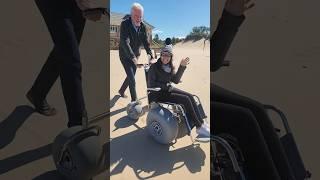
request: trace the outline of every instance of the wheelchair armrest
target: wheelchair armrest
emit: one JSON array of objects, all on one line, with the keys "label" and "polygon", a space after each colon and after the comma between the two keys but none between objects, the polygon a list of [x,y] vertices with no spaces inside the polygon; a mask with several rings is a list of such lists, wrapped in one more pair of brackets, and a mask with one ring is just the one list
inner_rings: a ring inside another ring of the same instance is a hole
[{"label": "wheelchair armrest", "polygon": [[270,110],[275,112],[279,115],[281,119],[285,129],[288,134],[292,132],[287,119],[285,115],[282,111],[275,107],[274,106],[265,104],[264,107],[266,110]]}]

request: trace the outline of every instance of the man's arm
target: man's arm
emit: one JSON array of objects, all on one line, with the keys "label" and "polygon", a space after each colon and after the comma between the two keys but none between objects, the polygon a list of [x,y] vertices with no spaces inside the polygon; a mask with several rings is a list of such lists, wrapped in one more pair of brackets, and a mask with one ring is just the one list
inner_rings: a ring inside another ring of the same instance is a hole
[{"label": "man's arm", "polygon": [[245,17],[244,15],[238,16],[233,15],[228,12],[224,10],[221,18],[219,21],[218,27],[211,38],[210,42],[211,60],[211,71],[215,71],[219,69],[222,65],[226,55],[237,33],[238,29],[242,23],[244,21]]},{"label": "man's arm", "polygon": [[106,7],[106,3],[105,0],[75,0],[78,6],[81,10],[85,10],[89,9],[102,7]]},{"label": "man's arm", "polygon": [[127,57],[131,59],[132,60],[136,57],[130,45],[130,41],[128,29],[126,28],[128,28],[125,23],[125,21],[124,20],[121,24],[120,31],[120,43],[119,47],[123,49],[125,53],[125,57]]},{"label": "man's arm", "polygon": [[147,53],[148,54],[152,57],[150,58],[153,59],[152,50],[151,52],[150,44],[148,40],[147,32],[145,31],[147,31],[145,25],[144,28],[144,35],[142,39],[143,45]]}]

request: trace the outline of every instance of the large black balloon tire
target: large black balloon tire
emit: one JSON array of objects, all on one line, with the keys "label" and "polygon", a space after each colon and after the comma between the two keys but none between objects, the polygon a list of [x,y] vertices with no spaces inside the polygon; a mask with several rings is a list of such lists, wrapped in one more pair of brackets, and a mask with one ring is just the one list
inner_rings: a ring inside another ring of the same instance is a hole
[{"label": "large black balloon tire", "polygon": [[103,170],[105,161],[104,155],[103,148],[99,141],[99,136],[95,136],[93,131],[84,134],[71,143],[68,147],[65,154],[69,157],[70,161],[74,165],[75,169],[71,171],[71,170],[67,169],[61,165],[58,161],[59,154],[62,148],[63,144],[65,144],[70,137],[81,130],[83,128],[80,126],[77,126],[70,128],[63,131],[56,137],[52,146],[52,154],[55,165],[59,173],[67,179],[70,180],[89,180]]},{"label": "large black balloon tire", "polygon": [[131,120],[138,120],[144,113],[142,106],[137,102],[131,102],[127,105],[126,109],[127,115]]},{"label": "large black balloon tire", "polygon": [[150,109],[147,116],[147,129],[150,136],[157,142],[161,144],[169,144],[173,142],[177,137],[179,129],[178,121],[176,119],[173,115],[169,110],[158,105],[153,105]]}]

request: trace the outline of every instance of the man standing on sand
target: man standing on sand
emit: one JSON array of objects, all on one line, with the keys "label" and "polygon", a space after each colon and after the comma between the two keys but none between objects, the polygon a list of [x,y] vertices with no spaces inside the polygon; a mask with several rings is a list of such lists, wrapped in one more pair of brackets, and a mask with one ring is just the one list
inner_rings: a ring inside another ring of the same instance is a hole
[{"label": "man standing on sand", "polygon": [[125,93],[124,93],[128,86],[130,91],[131,97],[131,101],[136,101],[137,99],[136,88],[135,75],[139,57],[140,55],[140,48],[142,44],[148,54],[149,60],[153,59],[152,52],[150,48],[150,44],[148,41],[148,37],[146,29],[146,25],[142,22],[143,20],[143,16],[144,10],[142,6],[138,3],[134,3],[131,8],[131,16],[123,21],[120,28],[120,37],[119,52],[120,60],[125,70],[127,76],[120,89],[118,92],[121,97],[126,97]]},{"label": "man standing on sand", "polygon": [[52,116],[56,114],[56,109],[49,105],[46,100],[46,96],[58,77],[60,76],[61,84],[69,118],[68,127],[70,127],[82,124],[82,118],[86,115],[85,104],[82,90],[81,73],[81,67],[79,47],[80,40],[85,26],[86,19],[94,21],[99,20],[104,12],[101,8],[98,8],[98,0],[36,0],[36,4],[40,11],[47,26],[54,44],[54,46],[46,62],[42,68],[32,87],[28,92],[26,96],[28,100],[32,103],[36,111],[47,116]]}]

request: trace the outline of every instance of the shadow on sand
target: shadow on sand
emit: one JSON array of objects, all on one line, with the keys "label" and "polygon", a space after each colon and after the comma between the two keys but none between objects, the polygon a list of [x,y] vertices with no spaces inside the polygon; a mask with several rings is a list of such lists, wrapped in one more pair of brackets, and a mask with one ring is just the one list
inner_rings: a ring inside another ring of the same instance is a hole
[{"label": "shadow on sand", "polygon": [[66,180],[62,175],[61,176],[57,170],[52,170],[54,171],[50,171],[40,175],[40,176],[33,178],[33,180]]},{"label": "shadow on sand", "polygon": [[0,160],[0,175],[27,164],[32,162],[46,157],[50,155],[51,155],[51,144],[48,144],[43,146],[32,150],[26,151],[16,155],[9,157],[5,159]]},{"label": "shadow on sand", "polygon": [[120,95],[115,95],[110,101],[108,105],[107,103],[107,107],[109,107],[109,109],[113,108],[117,102],[121,97]]},{"label": "shadow on sand", "polygon": [[20,105],[22,106],[17,106],[9,116],[4,120],[0,122],[0,149],[2,149],[12,142],[14,139],[17,131],[34,111],[35,110],[31,107],[26,105]]},{"label": "shadow on sand", "polygon": [[[200,172],[204,164],[206,156],[204,151],[200,148],[199,144],[189,145],[185,147],[173,150],[169,150],[169,146],[163,145],[158,144],[151,139],[144,128],[139,128],[138,129],[122,136],[111,139],[110,144],[111,149],[110,158],[110,174],[111,176],[122,173],[124,169],[128,166],[132,168],[135,174],[138,179],[149,179],[154,178],[160,175],[165,174],[171,173],[175,170],[180,168],[186,166],[190,173]],[[130,122],[127,124],[124,123],[123,127],[126,127],[131,124]],[[120,121],[125,121],[124,119],[120,119]]]}]

